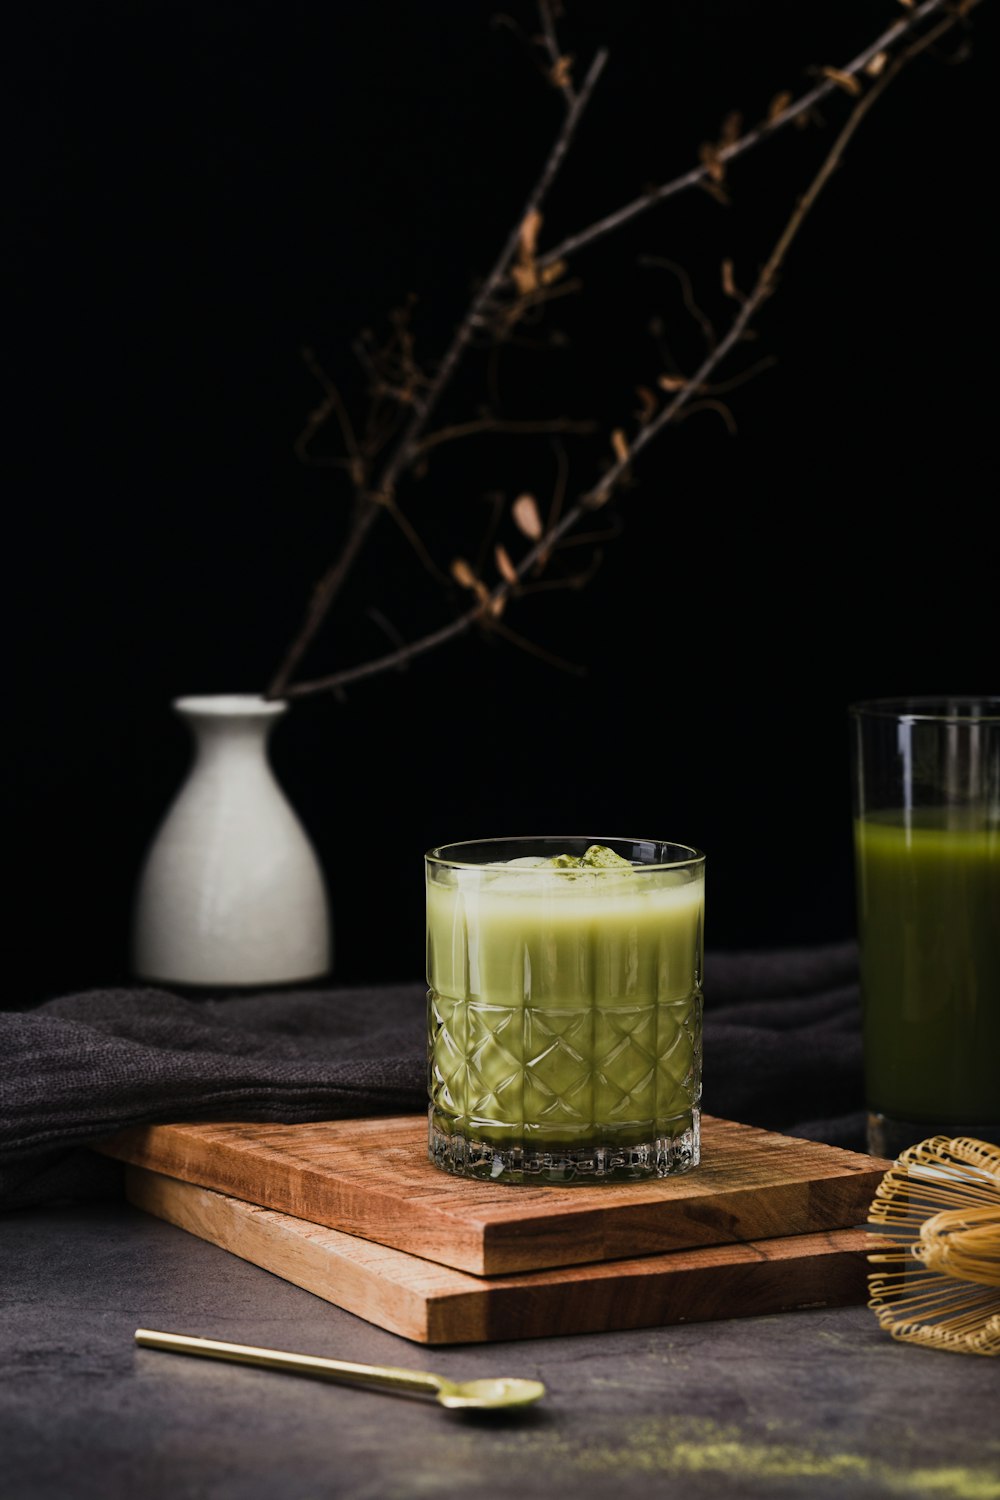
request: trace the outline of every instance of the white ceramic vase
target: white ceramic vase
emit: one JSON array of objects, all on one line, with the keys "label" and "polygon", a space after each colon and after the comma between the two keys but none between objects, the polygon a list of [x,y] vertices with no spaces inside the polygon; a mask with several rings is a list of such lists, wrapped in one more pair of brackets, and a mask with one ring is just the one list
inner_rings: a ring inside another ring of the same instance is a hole
[{"label": "white ceramic vase", "polygon": [[132,972],[144,980],[195,986],[250,987],[301,982],[328,974],[332,960],[332,925],[324,876],[312,844],[272,772],[267,756],[268,733],[288,705],[253,696],[214,695],[178,698],[172,705],[194,735],[195,755],[189,773],[150,846],[139,879],[133,919]]}]

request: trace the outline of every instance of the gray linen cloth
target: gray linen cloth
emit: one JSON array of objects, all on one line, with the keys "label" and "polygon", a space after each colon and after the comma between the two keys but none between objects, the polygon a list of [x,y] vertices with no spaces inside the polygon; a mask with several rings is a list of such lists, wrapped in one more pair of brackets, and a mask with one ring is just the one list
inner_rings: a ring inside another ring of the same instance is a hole
[{"label": "gray linen cloth", "polygon": [[[121,1193],[121,1167],[86,1148],[124,1127],[144,1123],[201,1119],[294,1122],[422,1111],[426,1106],[425,986],[408,984],[292,990],[193,1000],[156,988],[98,989],[50,1000],[28,1010],[0,1013],[0,1210]],[[865,1149],[856,945],[850,941],[811,948],[706,955],[703,1107],[708,1113],[858,1150]]]}]

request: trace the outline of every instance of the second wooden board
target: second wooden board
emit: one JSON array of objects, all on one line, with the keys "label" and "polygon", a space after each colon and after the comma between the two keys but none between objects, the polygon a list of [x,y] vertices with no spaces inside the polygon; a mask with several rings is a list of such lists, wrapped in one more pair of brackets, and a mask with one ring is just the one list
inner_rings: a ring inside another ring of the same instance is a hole
[{"label": "second wooden board", "polygon": [[576,1266],[498,1278],[479,1278],[345,1234],[137,1168],[127,1170],[127,1195],[132,1203],[384,1329],[423,1344],[479,1343],[646,1327],[860,1303],[867,1299],[867,1254],[891,1242],[855,1229],[682,1251],[588,1266]]},{"label": "second wooden board", "polygon": [[694,1172],[660,1180],[600,1186],[556,1187],[505,1186],[450,1177],[428,1161],[424,1116],[396,1116],[296,1125],[238,1123],[153,1125],[127,1130],[102,1144],[101,1151],[126,1162],[477,1275],[496,1275],[853,1227],[864,1222],[876,1188],[891,1162],[715,1118],[704,1117],[702,1162]]}]

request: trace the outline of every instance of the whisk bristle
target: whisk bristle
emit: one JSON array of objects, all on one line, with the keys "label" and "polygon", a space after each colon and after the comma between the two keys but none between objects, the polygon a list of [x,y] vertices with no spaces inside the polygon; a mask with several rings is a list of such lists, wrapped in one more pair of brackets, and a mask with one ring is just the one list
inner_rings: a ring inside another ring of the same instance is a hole
[{"label": "whisk bristle", "polygon": [[868,1215],[874,1230],[896,1242],[894,1249],[869,1254],[869,1264],[887,1267],[869,1275],[869,1306],[893,1338],[946,1350],[995,1356],[1000,1354],[1000,1147],[972,1138],[934,1136],[904,1151],[880,1183]]}]

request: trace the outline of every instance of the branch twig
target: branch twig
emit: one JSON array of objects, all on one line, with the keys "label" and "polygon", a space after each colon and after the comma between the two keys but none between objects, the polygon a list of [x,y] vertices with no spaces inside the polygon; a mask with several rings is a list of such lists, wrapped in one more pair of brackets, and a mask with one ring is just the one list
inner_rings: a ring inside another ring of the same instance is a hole
[{"label": "branch twig", "polygon": [[[860,97],[766,259],[751,291],[745,296],[726,333],[706,355],[698,369],[659,414],[640,429],[631,442],[625,445],[610,468],[531,546],[516,565],[513,579],[504,579],[489,592],[483,591],[475,604],[442,627],[383,656],[289,688],[288,696],[293,698],[328,690],[340,691],[345,686],[401,666],[461,636],[478,625],[493,629],[502,604],[543,555],[548,555],[557,542],[587,516],[605,505],[634,460],[678,417],[741,340],[754,316],[775,292],[780,271],[796,236],[842,159],[848,145],[871,108],[907,64],[953,26],[960,17],[951,14],[901,52]],[[924,10],[941,8],[937,0],[929,0]]]},{"label": "branch twig", "polygon": [[566,157],[580,121],[608,59],[606,48],[596,53],[582,84],[575,94],[539,176],[514,227],[509,234],[493,266],[475,294],[427,390],[413,401],[413,413],[371,489],[357,495],[349,530],[339,556],[316,585],[300,629],[270,682],[266,696],[272,698],[287,696],[291,678],[325,618],[384,508],[383,496],[393,496],[398,479],[419,451],[419,442],[428,421],[455,372],[466,349],[518,251],[523,225],[538,213]]},{"label": "branch twig", "polygon": [[596,420],[561,418],[525,420],[484,417],[436,430],[420,440],[416,450],[422,455],[442,444],[469,436],[487,433],[534,434],[555,434],[562,433],[585,435],[593,433],[598,427]]},{"label": "branch twig", "polygon": [[[713,153],[713,163],[726,164],[796,120],[805,117],[825,99],[844,88],[844,79],[856,79],[878,55],[889,50],[918,28],[924,20],[949,6],[951,0],[925,0],[909,10],[844,67],[830,71],[823,81],[778,112]],[[682,175],[645,193],[581,230],[568,236],[550,249],[538,254],[537,263],[540,268],[565,260],[585,246],[617,229],[666,200],[690,188],[709,183],[713,165],[703,162]]]},{"label": "branch twig", "polygon": [[308,461],[308,448],[313,437],[326,423],[331,413],[335,415],[349,456],[346,463],[356,487],[364,484],[365,466],[351,422],[337,387],[320,364],[313,350],[307,347],[302,349],[302,359],[324,391],[324,399],[316,409],[310,413],[305,426],[294,444],[294,450],[302,463]]},{"label": "branch twig", "polygon": [[553,84],[562,90],[568,107],[572,107],[576,97],[570,71],[571,58],[563,54],[558,39],[553,12],[552,0],[539,0],[539,8],[544,42],[551,64],[548,76]]}]

